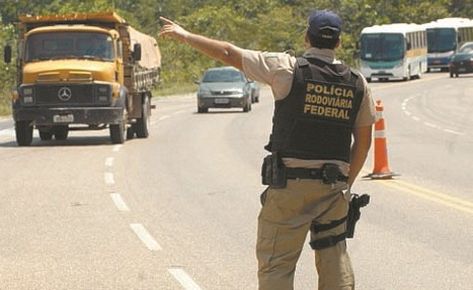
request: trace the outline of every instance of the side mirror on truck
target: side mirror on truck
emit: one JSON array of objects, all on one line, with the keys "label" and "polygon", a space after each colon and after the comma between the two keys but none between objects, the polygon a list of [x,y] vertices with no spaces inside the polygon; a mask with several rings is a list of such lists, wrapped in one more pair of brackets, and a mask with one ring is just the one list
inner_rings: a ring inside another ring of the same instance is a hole
[{"label": "side mirror on truck", "polygon": [[10,45],[6,45],[4,49],[4,62],[7,63],[11,63],[12,57],[12,47]]},{"label": "side mirror on truck", "polygon": [[136,61],[140,61],[141,59],[142,53],[141,44],[137,43],[135,43],[133,48],[133,52],[132,55],[134,60]]}]

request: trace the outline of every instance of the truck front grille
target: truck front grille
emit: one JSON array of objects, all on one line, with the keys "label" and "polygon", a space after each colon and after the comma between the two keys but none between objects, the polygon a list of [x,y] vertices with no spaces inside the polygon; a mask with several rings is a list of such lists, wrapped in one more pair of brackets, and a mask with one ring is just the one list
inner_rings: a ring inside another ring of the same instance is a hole
[{"label": "truck front grille", "polygon": [[63,106],[86,105],[95,105],[95,92],[93,84],[72,84],[70,85],[39,85],[35,86],[35,93],[36,105],[59,105]]}]

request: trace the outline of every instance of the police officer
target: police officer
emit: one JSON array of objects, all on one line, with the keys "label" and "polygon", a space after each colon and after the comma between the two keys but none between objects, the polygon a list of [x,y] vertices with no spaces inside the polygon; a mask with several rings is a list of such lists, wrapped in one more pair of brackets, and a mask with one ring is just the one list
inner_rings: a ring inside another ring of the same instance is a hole
[{"label": "police officer", "polygon": [[311,236],[310,246],[314,249],[319,289],[333,290],[342,289],[354,289],[354,275],[346,247],[346,218],[350,201],[344,191],[349,190],[365,161],[372,140],[372,125],[375,121],[374,104],[365,80],[361,75],[335,59],[335,50],[340,44],[342,21],[334,12],[324,10],[312,12],[308,19],[305,41],[307,49],[302,58],[296,58],[286,53],[271,53],[241,49],[230,43],[211,39],[191,33],[169,20],[162,18],[164,24],[159,35],[174,38],[195,48],[208,56],[240,69],[250,78],[270,85],[275,101],[272,133],[267,148],[271,153],[262,171],[270,175],[265,177],[268,188],[261,197],[263,205],[258,220],[257,247],[259,289],[270,290],[292,290],[296,264],[302,250],[305,239],[310,230]]}]

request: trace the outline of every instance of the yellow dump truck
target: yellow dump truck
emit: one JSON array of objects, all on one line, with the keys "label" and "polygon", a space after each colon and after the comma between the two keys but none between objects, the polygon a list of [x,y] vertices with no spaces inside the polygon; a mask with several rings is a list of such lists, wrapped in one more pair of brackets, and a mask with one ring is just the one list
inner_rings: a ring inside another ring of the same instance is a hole
[{"label": "yellow dump truck", "polygon": [[[145,138],[149,136],[149,123],[151,111],[151,91],[159,81],[161,55],[155,38],[141,33],[134,29],[122,18],[114,12],[62,15],[34,16],[20,16],[19,27],[17,69],[17,84],[12,103],[17,143],[21,146],[29,146],[32,142],[34,128],[38,129],[41,140],[65,140],[70,130],[95,130],[108,128],[112,143],[123,143],[125,139],[134,137]],[[4,52],[4,60],[10,63],[12,56],[12,47],[6,46]]]}]

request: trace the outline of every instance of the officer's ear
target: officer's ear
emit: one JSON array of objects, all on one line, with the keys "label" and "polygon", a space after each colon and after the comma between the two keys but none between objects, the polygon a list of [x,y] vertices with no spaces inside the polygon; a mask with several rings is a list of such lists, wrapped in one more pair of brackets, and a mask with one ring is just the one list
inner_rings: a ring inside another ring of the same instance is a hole
[{"label": "officer's ear", "polygon": [[341,38],[339,38],[335,46],[335,49],[339,48],[341,45]]},{"label": "officer's ear", "polygon": [[306,49],[310,48],[312,46],[309,39],[308,32],[306,31],[304,39],[304,45]]}]

